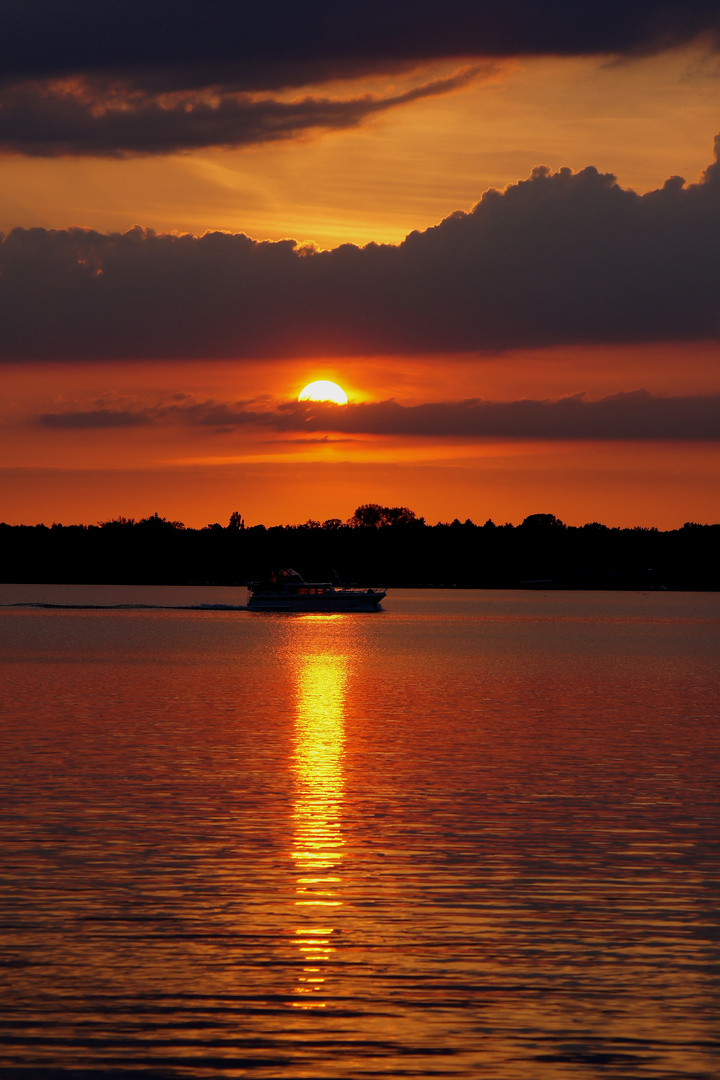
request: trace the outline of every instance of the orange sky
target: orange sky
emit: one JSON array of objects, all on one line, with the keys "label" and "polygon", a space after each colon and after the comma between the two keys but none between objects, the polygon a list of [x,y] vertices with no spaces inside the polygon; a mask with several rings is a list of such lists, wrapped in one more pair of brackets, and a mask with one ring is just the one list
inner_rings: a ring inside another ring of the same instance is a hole
[{"label": "orange sky", "polygon": [[[499,401],[544,400],[582,392],[593,398],[642,388],[659,395],[720,394],[717,342],[672,343],[651,345],[565,346],[498,354],[283,360],[9,363],[0,369],[0,521],[93,522],[121,514],[138,518],[154,511],[197,527],[240,510],[249,522],[279,523],[348,516],[361,501],[408,505],[429,520],[519,521],[529,513],[552,512],[573,525],[596,519],[614,525],[678,526],[687,520],[720,521],[717,476],[720,443],[687,441],[492,439],[371,435],[301,442],[296,435],[246,427],[220,431],[165,423],[145,427],[60,429],[38,425],[40,415],[102,408],[150,408],[178,394],[219,402],[292,400],[311,379],[333,378],[357,401],[444,402],[476,397]],[[7,155],[0,160],[0,228],[81,226],[121,231],[137,223],[161,231],[240,230],[255,238],[293,237],[325,247],[375,240],[396,243],[413,229],[427,229],[458,208],[469,209],[486,188],[514,183],[540,164],[613,171],[623,186],[647,192],[678,172],[694,182],[712,160],[712,139],[720,129],[720,82],[716,58],[698,45],[638,60],[548,59],[500,60],[458,90],[381,113],[351,129],[253,147],[123,159]],[[404,74],[322,87],[324,94],[394,93],[463,66],[445,63]]]}]

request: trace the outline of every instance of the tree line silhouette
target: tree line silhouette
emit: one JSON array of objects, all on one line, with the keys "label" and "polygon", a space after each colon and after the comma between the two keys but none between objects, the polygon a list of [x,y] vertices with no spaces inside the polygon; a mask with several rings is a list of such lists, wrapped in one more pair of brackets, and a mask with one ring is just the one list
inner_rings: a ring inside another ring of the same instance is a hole
[{"label": "tree line silhouette", "polygon": [[718,589],[719,581],[720,524],[706,525],[690,522],[675,530],[661,531],[655,528],[611,528],[595,521],[578,527],[566,525],[552,514],[531,514],[520,525],[453,521],[430,526],[407,507],[386,507],[370,502],[359,507],[347,521],[336,518],[282,526],[246,525],[241,513],[234,512],[225,526],[216,522],[196,530],[156,514],[140,520],[122,517],[92,525],[12,526],[0,522],[0,538],[5,555],[3,578],[5,582],[136,584],[211,584],[240,585],[267,577],[272,568],[293,567],[309,580],[328,580],[332,571],[345,582],[365,585],[505,588],[672,589]]}]

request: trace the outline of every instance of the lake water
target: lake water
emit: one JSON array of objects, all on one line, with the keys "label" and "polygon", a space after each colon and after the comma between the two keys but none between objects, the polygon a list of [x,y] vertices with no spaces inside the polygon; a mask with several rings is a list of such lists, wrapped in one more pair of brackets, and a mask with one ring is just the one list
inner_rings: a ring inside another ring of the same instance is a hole
[{"label": "lake water", "polygon": [[[192,607],[199,604],[243,605],[244,589],[2,586],[0,592],[2,826],[0,832],[0,1065],[2,1078],[172,1077],[361,1078],[717,1078],[720,1072],[720,594],[391,591],[381,613],[289,616]],[[109,609],[14,606],[28,603],[163,606]]]}]

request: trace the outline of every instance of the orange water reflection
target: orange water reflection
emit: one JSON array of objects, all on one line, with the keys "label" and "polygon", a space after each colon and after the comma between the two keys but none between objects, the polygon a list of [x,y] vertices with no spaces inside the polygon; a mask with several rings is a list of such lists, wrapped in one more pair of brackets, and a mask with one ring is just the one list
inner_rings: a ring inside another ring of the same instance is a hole
[{"label": "orange water reflection", "polygon": [[[310,635],[307,652],[297,657],[296,665],[297,695],[293,770],[295,779],[293,857],[296,874],[295,905],[299,919],[294,942],[303,963],[294,992],[293,1006],[299,1008],[323,1008],[327,1003],[323,999],[329,961],[335,953],[333,916],[341,904],[341,870],[344,844],[341,822],[344,788],[343,762],[346,682],[348,674],[348,657],[329,651],[327,639],[320,641]],[[308,621],[313,628],[329,620],[321,616]]]}]

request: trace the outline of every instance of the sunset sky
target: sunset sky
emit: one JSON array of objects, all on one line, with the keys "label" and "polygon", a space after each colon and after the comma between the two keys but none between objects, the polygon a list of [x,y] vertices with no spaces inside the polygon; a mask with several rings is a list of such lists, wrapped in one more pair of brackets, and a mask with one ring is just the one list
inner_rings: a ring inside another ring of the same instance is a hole
[{"label": "sunset sky", "polygon": [[[676,527],[687,521],[720,522],[720,36],[720,10],[710,2],[587,3],[468,0],[341,4],[320,0],[249,5],[220,0],[124,0],[105,6],[88,1],[8,0],[0,16],[3,58],[0,85],[0,519],[10,523],[86,522],[159,513],[197,527],[241,511],[249,525],[348,517],[363,501],[408,506],[428,520],[520,521],[529,514],[549,511],[567,522]],[[314,379],[332,379],[348,392],[348,406],[296,402],[299,391]]]}]

